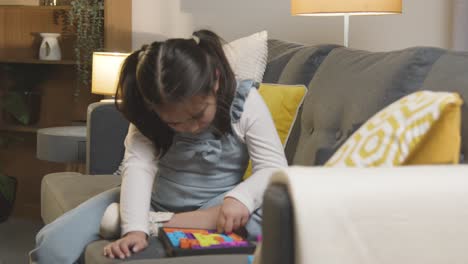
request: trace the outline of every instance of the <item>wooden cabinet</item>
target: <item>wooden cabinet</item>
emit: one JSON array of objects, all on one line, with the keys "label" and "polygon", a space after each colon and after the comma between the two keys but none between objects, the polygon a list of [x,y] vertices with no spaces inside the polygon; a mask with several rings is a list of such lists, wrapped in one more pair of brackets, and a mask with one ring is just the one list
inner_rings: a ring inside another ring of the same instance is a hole
[{"label": "wooden cabinet", "polygon": [[[36,92],[36,97],[30,103],[33,112],[37,117],[37,122],[27,126],[17,124],[0,111],[0,133],[22,139],[5,148],[0,148],[0,169],[3,173],[18,178],[18,190],[13,215],[30,218],[40,218],[40,186],[43,176],[49,173],[65,171],[70,168],[63,164],[37,160],[36,155],[36,132],[39,128],[80,124],[85,124],[87,107],[91,103],[97,101],[102,97],[91,94],[90,87],[80,87],[80,92],[78,97],[73,96],[77,83],[73,52],[74,36],[70,34],[61,36],[60,45],[62,52],[62,61],[42,61],[37,59],[41,39],[38,33],[43,32],[62,33],[63,26],[61,19],[57,19],[61,12],[67,12],[70,7],[66,6],[0,6],[0,96],[6,91],[14,76],[27,79],[35,85],[32,89]],[[127,52],[131,51],[131,0],[104,0],[104,40],[105,50]]]}]

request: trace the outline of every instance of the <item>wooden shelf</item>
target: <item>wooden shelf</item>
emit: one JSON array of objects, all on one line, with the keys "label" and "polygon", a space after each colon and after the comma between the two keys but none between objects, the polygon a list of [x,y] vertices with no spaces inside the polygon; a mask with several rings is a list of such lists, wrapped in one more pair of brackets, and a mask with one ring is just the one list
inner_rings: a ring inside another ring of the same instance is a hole
[{"label": "wooden shelf", "polygon": [[0,56],[0,63],[22,64],[44,64],[63,65],[74,65],[77,63],[73,60],[62,60],[54,61],[42,60],[30,58],[1,58]]},{"label": "wooden shelf", "polygon": [[71,8],[72,7],[67,5],[59,6],[40,6],[16,5],[1,5],[0,3],[0,9],[27,9],[46,10],[70,10]]},{"label": "wooden shelf", "polygon": [[25,132],[32,133],[36,133],[39,128],[34,126],[13,125],[12,125],[4,125],[0,127],[0,131],[19,132]]},{"label": "wooden shelf", "polygon": [[[36,154],[38,130],[43,128],[74,125],[77,120],[86,121],[86,111],[89,104],[98,101],[102,97],[91,94],[90,87],[78,84],[74,59],[74,46],[76,42],[76,36],[73,30],[65,30],[64,18],[72,6],[16,6],[0,4],[0,89],[6,89],[13,85],[13,81],[34,82],[33,89],[41,92],[38,121],[31,126],[21,125],[13,122],[10,117],[6,118],[0,108],[0,132],[9,136],[17,137],[23,139],[10,145],[5,149],[0,149],[1,173],[15,177],[18,181],[18,189],[15,204],[14,215],[24,217],[40,219],[40,186],[43,176],[50,173],[66,171],[65,164],[44,161],[37,159]],[[132,0],[104,0],[104,37],[105,49],[117,51],[128,52],[132,50]],[[62,52],[62,61],[46,61],[38,59],[38,53],[42,39],[38,32],[62,33],[59,44]],[[77,86],[80,85],[80,91],[78,96],[74,96]],[[79,170],[70,167],[67,169]],[[64,35],[64,30],[69,33]],[[32,102],[27,105],[33,106]]]}]

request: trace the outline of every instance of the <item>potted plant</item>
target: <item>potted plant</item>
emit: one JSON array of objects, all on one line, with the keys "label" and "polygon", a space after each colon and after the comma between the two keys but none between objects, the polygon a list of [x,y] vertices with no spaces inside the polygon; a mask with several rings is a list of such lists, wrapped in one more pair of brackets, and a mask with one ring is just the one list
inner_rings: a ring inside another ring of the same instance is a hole
[{"label": "potted plant", "polygon": [[[40,111],[41,95],[40,91],[36,89],[37,85],[43,81],[46,75],[46,69],[38,68],[33,65],[23,64],[16,65],[5,64],[0,65],[2,73],[4,73],[6,77],[2,78],[3,82],[0,100],[0,104],[3,111],[3,118],[6,123],[18,125],[33,125],[38,121]],[[24,78],[26,72],[28,77],[29,78]]]},{"label": "potted plant", "polygon": [[[44,77],[44,72],[35,68],[30,65],[14,65],[2,64],[0,72],[5,75],[1,78],[2,84],[0,91],[0,108],[4,119],[4,123],[10,123],[22,125],[30,125],[35,123],[38,119],[40,99],[40,95],[39,91],[34,90],[35,85],[41,82]],[[5,221],[11,213],[16,196],[17,180],[13,177],[4,174],[0,163],[0,222]],[[15,142],[22,141],[22,137],[1,130],[0,135],[0,148],[6,148],[10,144]],[[29,78],[24,78],[24,72],[28,72]]]},{"label": "potted plant", "polygon": [[71,3],[71,8],[68,13],[68,22],[69,29],[73,30],[76,37],[74,52],[76,62],[77,78],[78,83],[75,90],[74,95],[76,98],[79,94],[81,85],[88,87],[90,85],[91,77],[91,73],[92,53],[95,51],[100,51],[103,49],[104,9],[104,0],[73,0]]}]

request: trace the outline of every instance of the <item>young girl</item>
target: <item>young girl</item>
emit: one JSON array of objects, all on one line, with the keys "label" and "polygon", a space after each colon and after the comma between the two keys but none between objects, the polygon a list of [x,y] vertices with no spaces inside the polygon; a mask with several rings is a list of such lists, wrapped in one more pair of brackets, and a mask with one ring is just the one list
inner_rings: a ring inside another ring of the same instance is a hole
[{"label": "young girl", "polygon": [[[155,42],[131,54],[124,63],[116,96],[117,107],[131,123],[125,142],[126,151],[123,164],[120,194],[121,238],[105,246],[102,254],[112,258],[125,258],[146,248],[149,233],[148,214],[150,210],[176,213],[163,225],[169,227],[208,228],[226,232],[244,230],[252,238],[261,233],[261,211],[262,197],[272,171],[287,165],[283,149],[268,109],[250,80],[236,80],[223,51],[221,39],[214,33],[205,29],[194,33],[191,39],[172,39],[162,42]],[[119,189],[114,189],[94,197],[43,228],[37,236],[37,247],[30,255],[32,260],[42,263],[73,263],[80,255],[87,244],[98,239],[99,225],[102,216],[108,205],[119,200]],[[252,176],[242,182],[249,158],[253,161]],[[70,235],[74,241],[70,246]]]}]

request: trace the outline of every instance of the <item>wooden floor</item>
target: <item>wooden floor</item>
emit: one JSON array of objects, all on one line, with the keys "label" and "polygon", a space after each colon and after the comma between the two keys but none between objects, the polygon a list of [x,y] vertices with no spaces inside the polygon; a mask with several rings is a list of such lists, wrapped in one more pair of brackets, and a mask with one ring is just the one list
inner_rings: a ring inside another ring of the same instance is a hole
[{"label": "wooden floor", "polygon": [[35,236],[42,226],[42,222],[19,218],[10,218],[9,220],[0,224],[0,264],[23,264],[28,263],[28,257],[27,255],[30,250],[34,248],[35,242]]}]

